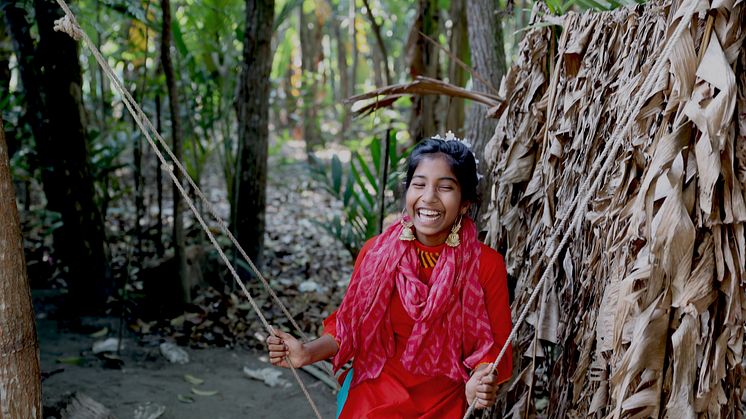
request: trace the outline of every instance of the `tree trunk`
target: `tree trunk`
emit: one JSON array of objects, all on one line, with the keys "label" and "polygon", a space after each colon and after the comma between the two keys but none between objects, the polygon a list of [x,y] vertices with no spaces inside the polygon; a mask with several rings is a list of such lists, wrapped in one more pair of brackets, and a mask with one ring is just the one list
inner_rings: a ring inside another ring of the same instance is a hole
[{"label": "tree trunk", "polygon": [[[428,40],[419,34],[421,32],[433,39],[438,39],[438,0],[419,0],[418,13],[417,18],[410,33],[408,43],[408,54],[410,58],[410,74],[413,79],[420,75],[433,78],[438,78],[438,52],[435,46]],[[417,142],[422,139],[437,134],[437,122],[435,113],[438,96],[434,95],[419,95],[414,97],[410,119],[409,129],[411,140]]]},{"label": "tree trunk", "polygon": [[272,24],[274,17],[274,0],[246,0],[246,17],[243,47],[243,63],[240,77],[237,108],[239,129],[239,162],[240,168],[238,193],[236,197],[236,229],[238,241],[257,265],[261,266],[264,240],[265,222],[268,143],[269,96],[270,82],[269,78],[272,64],[271,48]]},{"label": "tree trunk", "polygon": [[[466,11],[466,0],[451,0],[451,6],[450,15],[452,23],[449,44],[449,51],[465,64],[469,59],[469,52],[468,35]],[[453,131],[458,137],[464,137],[465,99],[455,98],[449,98],[446,111],[446,124],[445,129]],[[448,74],[449,82],[454,85],[462,87],[465,86],[467,79],[467,73],[461,65],[451,56],[449,60]]]},{"label": "tree trunk", "polygon": [[[61,214],[63,226],[54,231],[55,251],[68,269],[69,301],[72,313],[101,313],[113,289],[108,262],[103,217],[95,201],[94,185],[89,166],[81,87],[82,82],[77,43],[66,34],[53,31],[53,22],[63,16],[61,9],[53,0],[34,0],[40,40],[35,56],[37,68],[44,69],[40,73],[34,72],[29,76],[44,93],[43,101],[35,99],[30,102],[36,105],[43,103],[44,107],[30,112],[43,116],[43,120],[36,120],[47,130],[35,139],[42,170],[42,177],[48,208]],[[29,87],[24,77],[24,87]],[[38,91],[33,96],[42,96]],[[33,80],[36,75],[41,78]]]},{"label": "tree trunk", "polygon": [[42,418],[40,365],[38,345],[36,335],[34,314],[32,306],[30,288],[27,280],[25,259],[15,196],[10,173],[9,160],[4,134],[2,120],[0,115],[0,244],[0,322],[0,418]]},{"label": "tree trunk", "polygon": [[[161,0],[162,16],[161,61],[166,80],[167,91],[169,99],[169,107],[171,119],[172,151],[177,161],[182,161],[182,147],[180,110],[173,65],[170,52],[171,40],[171,12],[169,0]],[[173,238],[173,244],[176,267],[182,294],[182,301],[186,303],[191,302],[191,287],[187,280],[186,263],[184,222],[183,223],[184,203],[180,192],[175,185],[173,191],[173,217],[174,221]],[[176,179],[179,184],[183,185],[182,175],[179,171],[175,171]]]},{"label": "tree trunk", "polygon": [[[334,34],[337,45],[337,61],[338,71],[340,78],[337,101],[341,103],[350,96],[350,80],[349,66],[347,62],[347,57],[348,51],[347,44],[341,30],[339,19],[336,16],[332,21]],[[350,127],[351,117],[349,106],[344,104],[341,121],[341,133],[347,133]]]},{"label": "tree trunk", "polygon": [[[491,84],[487,85],[478,79],[472,80],[474,91],[497,93],[501,79],[505,72],[506,62],[501,21],[497,12],[499,8],[499,0],[469,0],[467,10],[469,41],[471,53],[471,62],[473,69],[485,80]],[[482,163],[480,169],[484,177],[480,183],[480,192],[483,199],[479,214],[485,214],[489,199],[489,187],[492,183],[490,173],[483,169],[489,166],[484,159],[484,148],[494,133],[497,121],[493,119],[486,119],[486,110],[483,106],[472,104],[467,119],[467,136],[473,145],[473,150],[476,157]],[[477,217],[477,223],[480,228],[485,224]]]},{"label": "tree trunk", "polygon": [[307,152],[311,152],[319,146],[323,145],[320,128],[317,99],[318,91],[318,66],[322,58],[322,48],[321,41],[322,33],[321,22],[315,12],[304,13],[303,7],[299,7],[300,36],[302,73],[303,111],[303,129]]},{"label": "tree trunk", "polygon": [[350,68],[350,75],[349,79],[350,87],[349,92],[350,96],[354,96],[356,91],[356,82],[359,54],[358,43],[357,45],[356,8],[355,1],[351,0],[349,3],[349,14],[348,18],[350,23],[348,30],[350,35],[352,51],[351,50],[352,60],[352,64]]},{"label": "tree trunk", "polygon": [[[156,156],[154,156],[156,165],[156,169],[155,173],[156,179],[156,196],[158,212],[155,229],[156,229],[155,245],[157,256],[163,256],[165,251],[163,241],[163,176],[162,171],[160,168],[160,162]],[[162,104],[160,93],[155,95],[156,128],[159,133],[163,132],[162,129],[162,119],[161,102]]]},{"label": "tree trunk", "polygon": [[[392,76],[391,76],[388,64],[388,55],[386,47],[381,34],[381,28],[372,13],[368,0],[362,0],[366,10],[366,14],[370,22],[376,42],[378,52],[377,59],[374,57],[375,67],[380,70],[376,72],[383,75],[383,82],[387,85],[392,85]],[[376,57],[375,51],[372,56]]]},{"label": "tree trunk", "polygon": [[[147,225],[143,228],[140,223],[145,217],[145,196],[142,165],[143,145],[143,137],[139,131],[136,123],[133,117],[132,131],[135,138],[135,143],[133,147],[134,180],[136,216],[134,229],[136,237],[134,253],[135,257],[133,261],[135,266],[139,269],[141,265],[144,234],[147,230]],[[145,39],[143,51],[144,58],[140,69],[142,73],[139,83],[135,92],[135,101],[140,102],[145,96],[145,88],[148,72],[147,65],[149,50],[150,34],[148,26],[144,25],[144,37]],[[145,11],[147,17],[150,7],[150,2],[148,2]],[[134,74],[136,75],[138,68],[136,67]]]}]

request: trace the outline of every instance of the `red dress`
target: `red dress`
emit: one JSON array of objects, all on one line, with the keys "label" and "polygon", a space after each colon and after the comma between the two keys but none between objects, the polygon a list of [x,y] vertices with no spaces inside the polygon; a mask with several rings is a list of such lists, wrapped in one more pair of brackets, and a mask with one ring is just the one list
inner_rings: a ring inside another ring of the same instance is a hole
[{"label": "red dress", "polygon": [[[349,389],[339,418],[461,418],[466,410],[465,384],[443,376],[432,377],[412,374],[402,366],[400,359],[415,322],[406,312],[395,290],[386,315],[390,316],[394,333],[395,355],[387,360],[380,375],[374,379],[364,381]],[[484,291],[485,302],[494,338],[493,348],[479,363],[489,363],[495,360],[510,333],[511,321],[505,264],[501,255],[486,245],[481,244],[478,279]],[[420,280],[427,282],[444,244],[432,248],[415,241],[420,262],[419,273]],[[512,356],[510,346],[498,366],[498,382],[503,383],[510,379],[512,372]],[[324,321],[324,333],[336,337],[336,311]],[[356,270],[374,241],[370,239],[363,247],[354,265]],[[355,370],[355,359],[351,367]]]}]

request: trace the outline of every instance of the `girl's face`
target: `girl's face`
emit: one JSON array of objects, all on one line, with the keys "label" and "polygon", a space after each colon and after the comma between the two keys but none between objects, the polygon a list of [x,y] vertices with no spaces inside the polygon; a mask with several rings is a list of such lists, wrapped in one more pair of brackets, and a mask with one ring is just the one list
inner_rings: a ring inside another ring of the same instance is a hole
[{"label": "girl's face", "polygon": [[461,188],[444,155],[440,153],[426,156],[421,160],[413,174],[411,181],[406,193],[406,209],[414,224],[416,238],[421,243],[428,246],[434,246],[444,243],[458,215],[464,215],[469,207],[469,202],[462,202],[461,195]]}]

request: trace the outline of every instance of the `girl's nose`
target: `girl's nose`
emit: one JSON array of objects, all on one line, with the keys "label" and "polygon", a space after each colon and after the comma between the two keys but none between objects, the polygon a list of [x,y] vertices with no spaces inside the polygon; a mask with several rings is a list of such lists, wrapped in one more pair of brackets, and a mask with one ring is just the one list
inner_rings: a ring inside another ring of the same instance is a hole
[{"label": "girl's nose", "polygon": [[435,187],[429,186],[428,185],[423,192],[422,199],[427,202],[433,202],[436,198],[436,192]]}]

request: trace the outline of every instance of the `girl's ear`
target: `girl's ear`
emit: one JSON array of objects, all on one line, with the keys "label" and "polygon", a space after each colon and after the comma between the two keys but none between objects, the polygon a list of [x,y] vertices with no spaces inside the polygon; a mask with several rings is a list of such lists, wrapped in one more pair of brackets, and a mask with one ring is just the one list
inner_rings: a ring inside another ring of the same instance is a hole
[{"label": "girl's ear", "polygon": [[471,205],[471,202],[465,201],[467,202],[462,203],[460,211],[460,215],[465,216],[468,211]]}]

